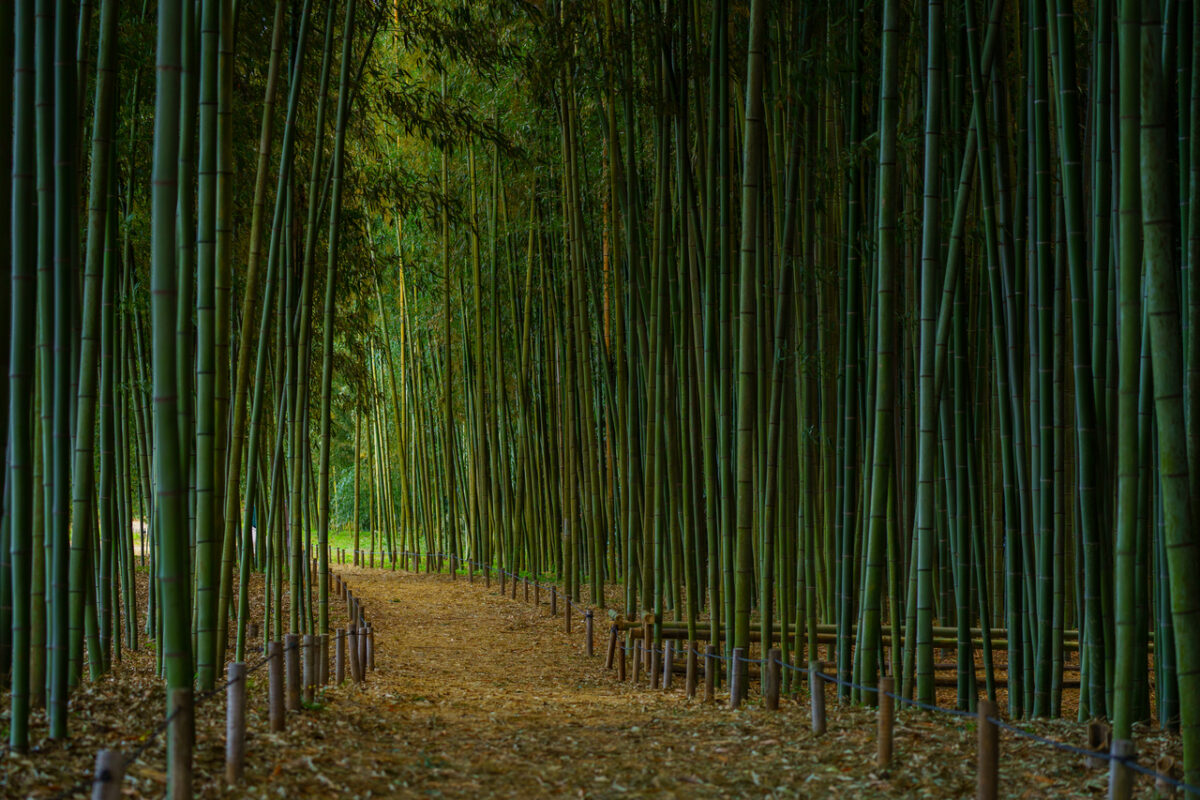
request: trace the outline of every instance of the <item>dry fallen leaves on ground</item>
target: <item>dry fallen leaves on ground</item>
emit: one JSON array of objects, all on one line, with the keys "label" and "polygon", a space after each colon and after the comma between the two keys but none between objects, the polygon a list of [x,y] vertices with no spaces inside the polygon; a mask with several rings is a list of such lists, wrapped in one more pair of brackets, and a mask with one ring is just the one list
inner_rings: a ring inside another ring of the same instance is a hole
[{"label": "dry fallen leaves on ground", "polygon": [[[810,733],[806,694],[783,700],[780,713],[767,713],[755,697],[738,712],[685,699],[681,680],[668,692],[616,681],[614,672],[603,670],[603,624],[597,624],[597,656],[586,657],[581,621],[568,639],[560,618],[550,619],[547,591],[539,608],[499,594],[498,583],[339,566],[376,629],[376,669],[364,684],[324,689],[315,708],[290,714],[285,734],[266,733],[266,674],[251,677],[248,694],[246,778],[237,788],[223,782],[223,700],[205,704],[197,714],[196,789],[201,798],[410,797],[971,797],[974,791],[975,722],[903,709],[897,715],[894,764],[886,772],[875,769],[875,712],[830,703],[828,733],[819,739]],[[154,674],[150,650],[126,655],[116,672],[72,697],[72,738],[64,743],[41,740],[31,753],[0,755],[0,796],[49,798],[89,774],[96,750],[106,746],[129,751],[161,718],[164,691]],[[1085,770],[1080,758],[1004,734],[1001,741],[1001,796],[1027,798],[1102,797],[1107,772]],[[125,796],[160,797],[165,789],[164,747],[159,740],[128,772]],[[1082,744],[1082,725],[1058,721],[1032,724],[1031,729],[1063,741]],[[1167,749],[1177,756],[1178,741],[1146,731],[1138,733],[1145,764]],[[1138,781],[1141,796],[1154,796],[1149,781]],[[38,716],[35,738],[45,737],[44,719]],[[338,603],[334,625],[344,621],[344,606]]]}]

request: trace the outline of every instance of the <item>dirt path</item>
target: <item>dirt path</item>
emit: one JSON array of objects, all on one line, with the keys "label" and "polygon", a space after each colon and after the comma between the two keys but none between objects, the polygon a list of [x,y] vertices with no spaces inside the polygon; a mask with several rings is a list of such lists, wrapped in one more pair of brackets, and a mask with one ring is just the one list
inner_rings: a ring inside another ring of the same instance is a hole
[{"label": "dirt path", "polygon": [[[754,797],[777,796],[822,797],[968,797],[974,792],[974,723],[904,711],[896,726],[896,767],[883,775],[874,771],[874,713],[830,705],[829,733],[819,741],[809,732],[806,707],[785,699],[781,714],[767,714],[756,699],[738,713],[685,700],[682,688],[664,692],[617,682],[602,664],[602,625],[597,625],[597,657],[586,656],[581,632],[568,639],[545,603],[538,609],[463,579],[347,568],[342,571],[377,627],[377,668],[364,688],[343,689],[327,711],[347,723],[317,762],[332,783],[353,796],[546,797]],[[1101,773],[1083,774],[1074,760],[1045,753],[1030,765],[1012,744],[1004,782],[1014,797],[1100,795],[1104,781]],[[282,765],[284,769],[305,765],[303,760]]]},{"label": "dirt path", "polygon": [[[246,774],[236,788],[223,784],[224,704],[218,698],[198,708],[195,766],[197,800],[328,798],[509,797],[813,797],[973,797],[976,729],[973,720],[906,710],[897,713],[894,766],[886,772],[875,771],[875,713],[869,710],[837,705],[830,694],[828,733],[819,740],[810,734],[806,695],[783,699],[780,713],[765,713],[753,686],[749,703],[737,712],[685,699],[681,681],[668,693],[617,681],[598,656],[586,657],[581,624],[569,639],[544,601],[540,608],[499,595],[498,586],[411,573],[341,567],[376,628],[376,669],[364,683],[325,688],[315,707],[288,716],[286,732],[267,733],[265,670],[251,676],[248,688]],[[146,743],[149,747],[125,774],[124,796],[160,798],[166,788],[162,737],[146,742],[143,734],[159,726],[165,696],[154,670],[152,646],[127,654],[121,667],[73,696],[71,738],[49,742],[42,713],[34,715],[34,749],[25,755],[0,750],[0,797],[54,798],[90,774],[97,749],[110,748],[128,753]],[[1082,760],[1006,734],[1001,740],[1001,795],[1024,798],[1104,797],[1106,772],[1084,770]],[[1177,742],[1139,725],[1136,733],[1143,765]],[[1069,721],[1044,721],[1034,729],[1054,739],[1082,744],[1082,726]],[[261,578],[254,576],[254,615],[261,617]],[[331,625],[345,624],[345,606],[338,602],[331,611]],[[1152,783],[1142,780],[1138,796],[1152,797]],[[603,648],[603,624],[597,624],[597,652]],[[0,705],[0,729],[8,710]]]}]

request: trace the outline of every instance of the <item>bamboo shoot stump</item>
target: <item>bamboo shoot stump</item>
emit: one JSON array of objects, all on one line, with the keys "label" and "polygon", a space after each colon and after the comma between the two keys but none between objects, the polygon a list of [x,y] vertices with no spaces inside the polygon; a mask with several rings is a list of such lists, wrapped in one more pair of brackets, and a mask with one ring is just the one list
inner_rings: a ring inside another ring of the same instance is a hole
[{"label": "bamboo shoot stump", "polygon": [[707,645],[705,650],[704,671],[704,703],[711,703],[715,701],[715,682],[716,660],[716,645]]},{"label": "bamboo shoot stump", "polygon": [[742,689],[743,671],[740,669],[741,661],[744,657],[744,648],[734,648],[732,656],[733,660],[730,677],[729,709],[734,710],[739,708],[742,697]]},{"label": "bamboo shoot stump", "polygon": [[346,645],[346,634],[344,628],[337,628],[335,634],[335,676],[334,680],[336,685],[341,685],[345,679],[345,673],[346,659],[345,655]]},{"label": "bamboo shoot stump", "polygon": [[283,668],[282,647],[279,641],[268,642],[268,671],[269,681],[268,698],[269,729],[273,732],[279,732],[284,730],[284,709]]},{"label": "bamboo shoot stump", "polygon": [[225,779],[228,784],[236,784],[241,781],[244,768],[245,746],[245,719],[246,665],[240,661],[229,664],[228,674],[226,722]]},{"label": "bamboo shoot stump", "polygon": [[877,765],[880,770],[887,769],[891,761],[893,746],[894,706],[892,694],[894,690],[894,677],[886,676],[879,679],[879,694],[877,748]]},{"label": "bamboo shoot stump", "polygon": [[824,668],[823,661],[810,661],[809,665],[812,727],[813,733],[819,736],[824,734],[826,730],[825,697],[825,681],[821,674]]},{"label": "bamboo shoot stump", "polygon": [[781,683],[781,652],[779,648],[772,648],[768,652],[763,681],[763,690],[766,708],[771,711],[778,711]]},{"label": "bamboo shoot stump", "polygon": [[998,729],[990,720],[997,713],[995,704],[986,699],[981,699],[977,706],[977,727],[978,731],[977,748],[977,800],[995,800],[998,796]]},{"label": "bamboo shoot stump", "polygon": [[286,695],[287,702],[286,706],[288,711],[296,711],[300,710],[301,694],[300,657],[300,645],[299,636],[295,634],[287,634],[285,638],[285,655],[287,688]]},{"label": "bamboo shoot stump", "polygon": [[121,785],[124,777],[125,757],[117,750],[100,750],[96,757],[91,796],[92,800],[118,800],[121,796]]}]

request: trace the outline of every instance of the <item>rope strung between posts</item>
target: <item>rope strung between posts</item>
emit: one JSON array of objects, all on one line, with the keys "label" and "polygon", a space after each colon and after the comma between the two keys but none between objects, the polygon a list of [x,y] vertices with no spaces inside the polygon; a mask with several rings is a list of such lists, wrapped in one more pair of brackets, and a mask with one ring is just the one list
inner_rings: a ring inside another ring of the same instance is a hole
[{"label": "rope strung between posts", "polygon": [[[123,769],[136,762],[157,740],[170,726],[175,719],[184,709],[179,707],[164,718],[162,722],[141,737],[143,741],[123,760]],[[270,663],[271,656],[266,656],[251,667],[241,676],[229,680],[219,686],[195,696],[192,705],[193,712],[207,701],[223,692],[233,684],[248,677]],[[94,784],[106,782],[110,778],[106,775],[99,778],[87,778],[55,795],[51,800],[64,800],[74,794],[87,789]],[[297,649],[303,649],[306,645],[298,643],[290,647],[285,645],[281,653]]]},{"label": "rope strung between posts", "polygon": [[[1020,737],[1049,746],[1060,751],[1110,762],[1118,762],[1133,771],[1189,793],[1200,794],[1200,788],[1141,765],[1136,759],[1136,755],[1115,755],[1111,753],[1082,748],[1036,734],[994,717],[986,717],[989,722]],[[826,682],[870,693],[886,695],[901,704],[932,712],[964,718],[977,718],[977,714],[927,703],[892,692],[883,692],[877,687],[871,687],[818,671],[815,676]],[[691,653],[700,658],[729,662],[764,665],[769,662],[765,659],[754,659],[743,656],[701,652],[692,645],[679,654]],[[522,576],[472,560],[459,558],[479,569],[496,572],[517,580]],[[776,658],[774,662],[784,669],[809,675],[810,669],[796,666]],[[617,647],[622,653],[633,653],[635,649],[618,640]],[[643,648],[643,652],[656,653],[666,656],[666,647]],[[563,594],[567,607],[587,609]],[[557,585],[538,583],[535,579],[534,586],[557,592]],[[426,557],[450,558],[445,553],[428,553]],[[420,553],[409,552],[402,555],[420,557]]]}]

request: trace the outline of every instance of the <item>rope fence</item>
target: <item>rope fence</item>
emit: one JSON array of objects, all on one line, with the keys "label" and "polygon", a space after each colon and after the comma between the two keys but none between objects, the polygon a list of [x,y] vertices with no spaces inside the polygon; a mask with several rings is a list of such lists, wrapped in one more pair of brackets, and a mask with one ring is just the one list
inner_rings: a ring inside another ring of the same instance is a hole
[{"label": "rope fence", "polygon": [[[715,671],[709,664],[726,662],[730,673],[730,708],[737,708],[745,696],[747,679],[739,665],[762,667],[761,685],[768,709],[778,708],[781,670],[797,673],[809,679],[814,732],[821,734],[825,731],[824,684],[832,684],[879,697],[879,760],[881,769],[890,762],[892,751],[893,703],[929,712],[978,721],[977,799],[990,800],[998,796],[998,731],[1002,731],[1065,753],[1085,757],[1090,763],[1109,764],[1109,799],[1122,800],[1131,797],[1133,772],[1154,780],[1159,792],[1181,791],[1200,798],[1200,787],[1139,763],[1132,741],[1116,739],[1108,747],[1086,748],[1049,738],[1000,719],[995,704],[982,698],[975,712],[927,703],[896,692],[892,677],[882,677],[879,686],[867,686],[823,671],[823,662],[812,660],[807,668],[784,661],[777,647],[764,658],[749,658],[741,648],[732,648],[731,655],[720,654],[714,644],[702,652],[690,642],[685,649],[672,646],[670,640],[660,647],[649,646],[649,637],[632,638],[632,646],[621,640],[618,624],[611,625],[607,668],[618,667],[618,680],[626,680],[626,656],[633,656],[633,680],[638,681],[643,667],[649,674],[652,688],[668,688],[675,655],[687,657],[687,697],[692,697],[696,687],[694,671],[702,658],[705,677],[705,701],[714,701]],[[512,597],[516,597],[516,582],[521,580],[537,589],[551,592],[552,613],[556,613],[557,599],[561,596],[567,610],[582,610],[588,622],[588,654],[592,654],[592,610],[559,592],[557,585],[542,583],[502,568],[439,552],[419,553],[406,551],[395,554],[404,558],[427,559],[450,559],[452,571],[455,562],[513,581]]]},{"label": "rope fence", "polygon": [[[285,689],[287,710],[301,710],[301,698],[311,704],[317,684],[328,685],[328,636],[287,634],[284,642],[272,641],[250,650],[266,654],[249,667],[243,661],[228,664],[229,678],[221,685],[197,694],[190,688],[168,690],[168,706],[172,709],[163,720],[140,737],[140,743],[127,755],[108,749],[98,751],[93,775],[60,791],[51,800],[63,800],[90,789],[93,800],[115,800],[121,796],[121,786],[126,770],[140,759],[177,722],[193,718],[196,710],[222,694],[226,695],[226,780],[233,785],[241,781],[245,752],[245,698],[248,677],[269,666],[268,716],[270,731],[284,731]],[[351,677],[356,682],[364,681],[366,672],[374,669],[374,628],[365,619],[365,611],[340,576],[330,573],[330,588],[346,601],[351,627],[337,629],[333,640],[336,650],[336,683],[343,683],[345,651],[350,650]],[[192,731],[190,725],[179,731],[181,742],[168,741],[168,748],[185,748],[168,754],[168,783],[170,796],[191,796],[191,769]],[[257,636],[257,624],[251,623],[248,631]],[[11,748],[6,745],[0,751],[1,756]],[[306,654],[301,668],[300,653]]]}]

